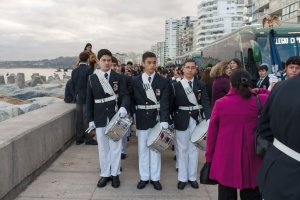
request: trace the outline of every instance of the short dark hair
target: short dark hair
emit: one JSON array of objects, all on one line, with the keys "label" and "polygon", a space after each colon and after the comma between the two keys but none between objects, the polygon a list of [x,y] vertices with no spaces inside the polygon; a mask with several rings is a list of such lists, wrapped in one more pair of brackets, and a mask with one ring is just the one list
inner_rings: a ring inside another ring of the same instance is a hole
[{"label": "short dark hair", "polygon": [[98,51],[97,58],[100,60],[101,57],[105,55],[112,57],[112,53],[107,49],[102,49]]},{"label": "short dark hair", "polygon": [[300,56],[293,56],[289,58],[288,59],[286,62],[286,66],[291,65],[289,64],[294,64],[300,66]]},{"label": "short dark hair", "polygon": [[92,47],[92,44],[91,43],[87,43],[85,46],[84,50],[87,50],[87,47],[90,47],[88,46]]},{"label": "short dark hair", "polygon": [[259,71],[263,70],[268,71],[268,66],[266,65],[260,65],[258,69],[258,71]]},{"label": "short dark hair", "polygon": [[238,69],[234,70],[230,77],[230,81],[232,86],[232,88],[236,89],[236,90],[239,94],[241,96],[245,99],[249,99],[251,96],[250,86],[251,84],[251,75],[246,70],[242,69]]},{"label": "short dark hair", "polygon": [[152,52],[148,52],[150,51],[146,52],[142,55],[142,62],[146,62],[144,61],[148,58],[155,57],[156,59],[156,55]]},{"label": "short dark hair", "polygon": [[132,67],[133,63],[134,62],[129,61],[128,60],[127,65],[131,65]]},{"label": "short dark hair", "polygon": [[196,60],[191,59],[187,59],[183,64],[183,66],[187,63],[192,62],[196,64],[194,65],[197,65],[195,61]]},{"label": "short dark hair", "polygon": [[87,62],[89,58],[89,53],[86,51],[82,52],[79,54],[79,61],[82,62]]},{"label": "short dark hair", "polygon": [[118,64],[118,61],[116,57],[112,56],[112,63]]}]

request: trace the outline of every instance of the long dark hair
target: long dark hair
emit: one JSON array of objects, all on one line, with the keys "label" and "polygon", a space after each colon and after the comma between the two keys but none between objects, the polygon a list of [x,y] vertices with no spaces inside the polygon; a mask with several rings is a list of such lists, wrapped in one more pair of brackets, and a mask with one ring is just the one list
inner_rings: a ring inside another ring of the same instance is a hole
[{"label": "long dark hair", "polygon": [[251,86],[251,77],[249,73],[246,70],[242,69],[237,69],[235,70],[234,70],[230,77],[230,81],[231,81],[232,88],[236,89],[236,90],[243,98],[247,99],[251,97],[250,84]]}]

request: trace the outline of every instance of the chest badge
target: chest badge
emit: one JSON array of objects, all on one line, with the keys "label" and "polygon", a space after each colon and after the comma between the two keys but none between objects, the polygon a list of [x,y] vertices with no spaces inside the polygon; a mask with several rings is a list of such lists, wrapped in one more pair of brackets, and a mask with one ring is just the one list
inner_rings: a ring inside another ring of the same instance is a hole
[{"label": "chest badge", "polygon": [[160,89],[156,89],[155,92],[156,96],[160,96],[161,92],[160,93]]},{"label": "chest badge", "polygon": [[201,91],[203,90],[197,90],[198,94],[198,100],[202,99],[201,98]]},{"label": "chest badge", "polygon": [[113,89],[115,92],[118,91],[118,82],[113,82]]}]

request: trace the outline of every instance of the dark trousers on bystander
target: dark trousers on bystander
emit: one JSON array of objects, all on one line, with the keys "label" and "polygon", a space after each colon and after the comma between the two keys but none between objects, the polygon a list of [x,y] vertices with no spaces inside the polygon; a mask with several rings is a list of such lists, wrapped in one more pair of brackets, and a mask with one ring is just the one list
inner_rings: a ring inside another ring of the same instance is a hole
[{"label": "dark trousers on bystander", "polygon": [[86,104],[80,104],[76,103],[76,113],[75,120],[76,128],[75,132],[76,142],[82,142],[84,141],[84,137],[85,135],[86,141],[88,141],[92,139],[92,134],[89,134],[85,133],[85,131],[88,127],[87,117],[87,113]]},{"label": "dark trousers on bystander", "polygon": [[[218,200],[237,200],[237,189],[229,187],[219,184],[218,189]],[[241,200],[261,200],[262,198],[259,191],[258,187],[257,187],[253,189],[252,188],[248,189],[244,189],[240,190],[240,196]]]}]

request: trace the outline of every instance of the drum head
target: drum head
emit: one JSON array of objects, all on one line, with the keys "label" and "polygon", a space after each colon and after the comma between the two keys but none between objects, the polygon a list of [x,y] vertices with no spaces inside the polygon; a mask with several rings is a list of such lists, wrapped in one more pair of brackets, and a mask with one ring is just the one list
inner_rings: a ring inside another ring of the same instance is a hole
[{"label": "drum head", "polygon": [[158,138],[161,131],[160,123],[157,123],[152,130],[149,135],[147,141],[147,146],[149,146]]},{"label": "drum head", "polygon": [[115,123],[119,118],[119,114],[117,113],[116,113],[107,125],[105,131],[105,136],[113,126]]},{"label": "drum head", "polygon": [[204,120],[199,123],[201,124],[198,124],[193,132],[193,134],[191,136],[191,142],[195,142],[201,138],[203,138],[207,132],[208,128],[208,124],[207,124],[206,120]]}]

